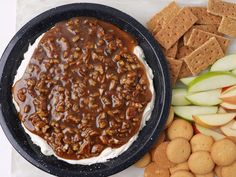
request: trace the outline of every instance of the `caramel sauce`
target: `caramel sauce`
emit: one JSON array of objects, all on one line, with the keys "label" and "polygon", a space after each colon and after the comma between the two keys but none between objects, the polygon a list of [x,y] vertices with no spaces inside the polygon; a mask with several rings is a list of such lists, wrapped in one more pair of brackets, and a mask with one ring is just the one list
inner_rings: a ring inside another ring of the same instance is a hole
[{"label": "caramel sauce", "polygon": [[83,17],[77,17],[69,20],[58,23],[51,29],[44,34],[33,54],[22,78],[16,82],[13,88],[13,96],[20,109],[19,114],[19,118],[28,130],[46,140],[58,156],[67,159],[72,159],[76,160],[98,156],[106,147],[117,148],[127,143],[132,136],[138,132],[142,118],[144,109],[152,98],[152,94],[149,88],[149,84],[144,66],[133,53],[133,49],[137,44],[136,40],[132,36],[113,25],[93,18]]}]

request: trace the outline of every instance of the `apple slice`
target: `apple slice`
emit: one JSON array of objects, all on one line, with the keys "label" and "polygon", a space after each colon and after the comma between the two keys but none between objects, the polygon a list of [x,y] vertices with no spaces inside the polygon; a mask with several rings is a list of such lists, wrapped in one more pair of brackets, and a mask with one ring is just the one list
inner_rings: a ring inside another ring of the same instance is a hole
[{"label": "apple slice", "polygon": [[210,70],[211,71],[229,71],[235,69],[236,69],[236,54],[230,54],[232,55],[228,55],[222,58],[217,60],[212,66]]},{"label": "apple slice", "polygon": [[215,131],[214,130],[203,127],[197,124],[195,124],[196,129],[201,133],[208,136],[212,136],[215,140],[216,141],[226,138],[224,135]]},{"label": "apple slice", "polygon": [[236,69],[235,69],[231,71],[232,73],[236,75]]},{"label": "apple slice", "polygon": [[218,109],[217,113],[222,114],[223,113],[227,113],[227,112],[224,108],[220,106]]},{"label": "apple slice", "polygon": [[197,124],[207,127],[216,127],[221,126],[226,124],[232,120],[233,120],[236,115],[236,113],[226,113],[222,114],[215,114],[199,115],[193,115],[193,119]]},{"label": "apple slice", "polygon": [[220,104],[223,101],[220,99],[219,98],[221,94],[221,89],[217,89],[215,90],[211,90],[202,92],[194,93],[190,95],[187,95],[186,97],[189,101],[195,105],[206,106],[211,106]]},{"label": "apple slice", "polygon": [[233,120],[231,121],[225,125],[221,127],[220,128],[221,131],[227,136],[231,136],[236,137],[236,129],[233,129],[233,126],[236,122],[235,120]]},{"label": "apple slice", "polygon": [[235,130],[236,130],[236,121],[235,121],[232,126],[231,128]]},{"label": "apple slice", "polygon": [[233,86],[228,88],[224,90],[221,94],[220,99],[221,99],[225,102],[233,104],[236,104],[236,85]]},{"label": "apple slice", "polygon": [[234,110],[236,110],[236,105],[235,104],[231,104],[226,102],[223,102],[219,105],[221,106],[225,109]]},{"label": "apple slice", "polygon": [[[193,77],[188,77],[180,79],[180,80],[184,85],[188,86],[190,82],[194,80],[194,79],[198,77],[196,76],[191,76]],[[203,70],[203,71],[198,74],[200,75],[206,73],[210,72],[209,71],[209,69],[205,69],[207,70]]]},{"label": "apple slice", "polygon": [[178,106],[182,106],[192,104],[185,98],[187,94],[187,90],[185,89],[173,89],[172,92],[172,105]]},{"label": "apple slice", "polygon": [[218,109],[217,106],[173,106],[175,114],[184,119],[191,121],[193,121],[192,115],[209,114],[214,114],[216,113]]},{"label": "apple slice", "polygon": [[186,84],[185,86],[182,82],[178,81],[177,81],[175,85],[175,88],[186,88]]},{"label": "apple slice", "polygon": [[180,80],[184,85],[188,86],[190,82],[194,80],[196,77],[192,76],[194,77],[188,77],[180,79]]},{"label": "apple slice", "polygon": [[196,124],[193,124],[194,135],[195,134],[202,133],[196,128]]},{"label": "apple slice", "polygon": [[235,90],[236,89],[236,85],[231,86],[222,88],[222,92],[220,93],[225,94],[226,94],[231,92]]},{"label": "apple slice", "polygon": [[203,91],[216,89],[225,87],[230,86],[236,84],[236,76],[233,74],[229,72],[209,72],[205,74],[199,76],[191,82],[190,83],[188,87],[188,92],[199,92]]}]

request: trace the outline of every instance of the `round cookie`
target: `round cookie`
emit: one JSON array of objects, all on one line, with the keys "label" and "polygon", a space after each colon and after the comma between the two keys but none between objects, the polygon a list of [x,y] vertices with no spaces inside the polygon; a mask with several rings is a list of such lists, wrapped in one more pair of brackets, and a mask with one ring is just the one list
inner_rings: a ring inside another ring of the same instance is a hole
[{"label": "round cookie", "polygon": [[152,147],[152,149],[154,149],[158,147],[165,139],[166,135],[165,136],[165,131],[164,131],[162,132],[161,132],[155,143]]},{"label": "round cookie", "polygon": [[172,174],[171,177],[194,177],[194,176],[191,172],[184,170],[180,170],[182,171],[178,171]]},{"label": "round cookie", "polygon": [[165,126],[165,128],[168,128],[170,126],[174,119],[174,110],[172,106],[171,105],[169,112],[169,113]]},{"label": "round cookie", "polygon": [[236,146],[231,140],[225,139],[221,139],[223,140],[216,141],[213,145],[211,149],[211,155],[213,160],[217,165],[222,166],[226,166],[232,164],[236,159]]},{"label": "round cookie", "polygon": [[212,172],[209,173],[200,175],[196,175],[195,177],[214,177],[214,173]]},{"label": "round cookie", "polygon": [[236,175],[236,160],[234,163],[228,166],[222,167],[222,173],[221,171],[222,177],[235,177]]},{"label": "round cookie", "polygon": [[191,152],[191,148],[189,143],[186,139],[182,138],[177,138],[173,140],[168,144],[166,151],[167,156],[170,161],[174,163],[181,163],[187,161],[189,157]]},{"label": "round cookie", "polygon": [[214,171],[215,171],[217,177],[222,177],[222,167],[220,166],[216,166]]},{"label": "round cookie", "polygon": [[170,176],[169,171],[168,169],[164,168],[161,167],[156,164],[156,163],[153,162],[151,163],[145,168],[144,173],[144,177],[168,177]]},{"label": "round cookie", "polygon": [[236,144],[236,136],[227,136],[226,138],[230,140]]},{"label": "round cookie", "polygon": [[175,164],[169,161],[168,157],[167,159],[167,155],[166,153],[167,147],[169,143],[169,142],[166,141],[166,142],[161,143],[155,150],[152,157],[152,160],[160,166],[160,167],[165,168],[169,168],[175,166]]},{"label": "round cookie", "polygon": [[191,144],[192,152],[201,151],[206,151],[210,152],[212,146],[214,142],[214,140],[211,136],[207,136],[203,134],[199,134],[201,133],[194,135],[191,140],[190,143]]},{"label": "round cookie", "polygon": [[178,171],[185,170],[185,171],[189,171],[188,162],[182,162],[184,163],[180,163],[175,166],[171,168],[169,168],[170,173],[172,174]]},{"label": "round cookie", "polygon": [[189,122],[182,119],[178,119],[174,120],[169,128],[168,127],[167,134],[169,139],[172,140],[176,138],[184,138],[188,140],[190,140],[193,135],[193,130],[192,126]]},{"label": "round cookie", "polygon": [[135,166],[139,168],[143,168],[147,166],[151,161],[151,157],[150,153],[146,153],[141,159],[134,164],[134,166]]},{"label": "round cookie", "polygon": [[188,162],[189,168],[194,174],[200,174],[198,175],[210,173],[214,169],[214,165],[215,165],[213,161],[209,152],[205,151],[199,151],[192,153],[189,158]]},{"label": "round cookie", "polygon": [[151,157],[151,159],[153,159],[155,151],[156,148],[163,142],[164,142],[166,135],[164,130],[163,132],[161,132],[158,138],[155,143],[152,147],[150,151]]}]

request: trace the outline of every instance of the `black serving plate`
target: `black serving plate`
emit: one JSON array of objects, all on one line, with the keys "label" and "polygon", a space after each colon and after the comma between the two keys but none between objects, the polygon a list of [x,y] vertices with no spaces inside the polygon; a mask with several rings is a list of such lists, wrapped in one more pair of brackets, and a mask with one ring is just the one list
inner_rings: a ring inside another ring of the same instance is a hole
[{"label": "black serving plate", "polygon": [[[168,113],[171,97],[171,92],[170,79],[166,62],[160,48],[151,35],[142,25],[133,18],[123,12],[107,6],[97,4],[83,3],[65,5],[54,8],[43,13],[28,22],[24,27],[19,30],[10,42],[2,55],[0,63],[0,123],[8,139],[16,150],[28,161],[37,167],[51,174],[62,177],[99,177],[112,175],[123,170],[131,165],[144,155],[150,148],[164,127]],[[156,95],[155,106],[150,119],[140,133],[137,139],[129,149],[116,158],[112,159],[105,163],[100,163],[88,166],[84,165],[72,165],[59,160],[53,156],[45,156],[40,152],[40,148],[33,144],[29,137],[24,131],[17,116],[17,112],[12,101],[12,94],[11,90],[15,74],[23,58],[23,54],[27,51],[28,45],[33,43],[37,37],[52,27],[56,23],[76,16],[82,16],[95,17],[99,19],[113,24],[133,35],[137,40],[139,45],[144,51],[148,65],[152,68],[154,75],[154,84]]]}]

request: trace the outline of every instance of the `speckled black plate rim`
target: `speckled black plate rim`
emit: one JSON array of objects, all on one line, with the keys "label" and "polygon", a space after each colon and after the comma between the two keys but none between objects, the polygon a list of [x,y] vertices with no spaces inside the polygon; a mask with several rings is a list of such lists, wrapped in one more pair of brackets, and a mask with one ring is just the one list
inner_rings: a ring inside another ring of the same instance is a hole
[{"label": "speckled black plate rim", "polygon": [[[126,14],[116,9],[104,5],[87,3],[76,3],[61,6],[51,9],[37,16],[20,29],[12,39],[5,50],[1,58],[0,65],[0,122],[4,132],[13,146],[24,158],[37,167],[51,174],[63,177],[108,176],[120,172],[134,163],[148,151],[164,127],[170,106],[171,96],[171,87],[167,64],[164,56],[155,40],[149,32],[138,22],[133,18]],[[147,62],[152,69],[154,74],[154,83],[155,91],[157,92],[153,111],[150,119],[140,133],[138,138],[127,151],[116,158],[104,163],[95,164],[90,166],[78,165],[72,165],[61,161],[52,156],[47,157],[42,154],[37,146],[32,143],[20,125],[20,122],[17,117],[16,111],[12,103],[11,88],[16,71],[22,61],[24,52],[27,51],[28,45],[29,43],[33,43],[38,36],[53,26],[56,22],[68,19],[74,16],[92,16],[111,23],[134,35],[138,41],[145,41],[140,44],[144,51]],[[14,56],[16,51],[20,52],[18,57]],[[88,12],[88,15],[84,15]]]}]

